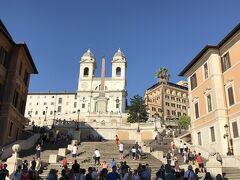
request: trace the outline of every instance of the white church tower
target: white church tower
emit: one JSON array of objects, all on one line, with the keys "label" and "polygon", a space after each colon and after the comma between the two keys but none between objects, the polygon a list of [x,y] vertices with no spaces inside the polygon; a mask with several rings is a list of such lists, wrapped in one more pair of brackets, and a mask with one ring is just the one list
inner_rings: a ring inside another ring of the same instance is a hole
[{"label": "white church tower", "polygon": [[125,112],[126,108],[126,98],[127,94],[126,89],[126,70],[127,64],[125,55],[122,52],[120,48],[119,48],[117,52],[114,55],[112,61],[112,80],[116,82],[119,85],[115,86],[119,88],[120,89],[116,89],[122,93],[118,94],[122,97],[117,97],[116,101],[119,101],[120,108],[119,106],[120,112]]},{"label": "white church tower", "polygon": [[91,82],[93,78],[95,75],[96,63],[95,58],[89,48],[87,51],[88,52],[85,52],[81,58],[80,63],[79,79],[78,86],[78,91],[82,91],[91,90]]}]

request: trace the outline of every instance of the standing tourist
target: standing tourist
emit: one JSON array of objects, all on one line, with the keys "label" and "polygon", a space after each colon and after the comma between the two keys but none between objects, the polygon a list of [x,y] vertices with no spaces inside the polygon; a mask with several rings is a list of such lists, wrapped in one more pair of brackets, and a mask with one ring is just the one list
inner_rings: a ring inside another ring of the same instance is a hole
[{"label": "standing tourist", "polygon": [[110,161],[110,166],[112,169],[113,166],[117,166],[117,163],[114,158],[113,158],[111,162]]},{"label": "standing tourist", "polygon": [[7,176],[8,178],[9,176],[9,171],[7,169],[7,164],[4,164],[3,167],[4,168],[0,170],[0,180],[5,180]]},{"label": "standing tourist", "polygon": [[203,159],[201,155],[201,153],[197,153],[199,154],[196,156],[196,161],[198,164],[199,168],[201,172],[204,172],[204,163]]},{"label": "standing tourist", "polygon": [[166,155],[167,163],[167,164],[171,165],[171,161],[173,156],[172,155],[171,151],[170,149]]},{"label": "standing tourist", "polygon": [[39,143],[36,148],[36,157],[37,159],[40,158],[41,152],[41,145]]},{"label": "standing tourist", "polygon": [[77,147],[75,143],[72,149],[72,156],[75,160],[76,158],[78,148]]},{"label": "standing tourist", "polygon": [[174,142],[172,141],[170,146],[172,147],[170,147],[172,152],[173,156],[175,155],[176,146]]},{"label": "standing tourist", "polygon": [[134,159],[136,159],[136,151],[137,153],[135,146],[133,146],[131,150],[133,160]]},{"label": "standing tourist", "polygon": [[115,143],[118,148],[119,143],[119,139],[117,134],[115,137]]},{"label": "standing tourist", "polygon": [[115,166],[112,167],[112,172],[108,173],[106,180],[121,180],[121,178],[119,174],[117,172],[117,167]]},{"label": "standing tourist", "polygon": [[180,153],[183,157],[184,144],[183,145],[182,141],[180,141],[179,149],[180,151]]},{"label": "standing tourist", "polygon": [[119,147],[120,159],[123,159],[125,157],[123,155],[124,147],[123,143],[120,142]]},{"label": "standing tourist", "polygon": [[98,149],[96,147],[96,150],[94,152],[95,162],[95,166],[96,164],[97,161],[99,166],[100,164],[100,153]]}]

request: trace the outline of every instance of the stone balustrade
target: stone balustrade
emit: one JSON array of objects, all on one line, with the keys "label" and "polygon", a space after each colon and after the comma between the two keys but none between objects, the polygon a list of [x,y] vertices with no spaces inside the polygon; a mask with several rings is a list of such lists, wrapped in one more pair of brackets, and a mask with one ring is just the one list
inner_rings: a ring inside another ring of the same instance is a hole
[{"label": "stone balustrade", "polygon": [[2,159],[5,159],[11,156],[13,152],[12,147],[14,144],[18,144],[20,145],[22,150],[26,150],[32,148],[34,146],[35,146],[36,143],[40,137],[40,134],[35,134],[29,138],[25,140],[19,140],[15,141],[15,142],[3,147],[4,151],[3,152]]}]

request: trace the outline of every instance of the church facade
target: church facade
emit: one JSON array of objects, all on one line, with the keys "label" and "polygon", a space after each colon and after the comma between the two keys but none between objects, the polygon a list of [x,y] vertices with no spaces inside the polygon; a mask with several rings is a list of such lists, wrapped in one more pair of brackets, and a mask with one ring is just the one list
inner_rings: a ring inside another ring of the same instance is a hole
[{"label": "church facade", "polygon": [[60,92],[62,93],[51,92],[29,93],[27,99],[25,114],[26,117],[37,125],[42,125],[54,119],[59,119],[69,121],[79,121],[85,122],[96,121],[94,122],[103,121],[111,121],[112,118],[119,120],[126,116],[126,98],[127,94],[126,85],[126,70],[127,64],[125,55],[119,50],[114,55],[111,62],[112,64],[112,77],[105,77],[105,58],[103,58],[102,65],[101,77],[96,77],[95,75],[97,62],[92,52],[89,50],[83,54],[80,61],[80,65],[78,87],[76,92]]}]

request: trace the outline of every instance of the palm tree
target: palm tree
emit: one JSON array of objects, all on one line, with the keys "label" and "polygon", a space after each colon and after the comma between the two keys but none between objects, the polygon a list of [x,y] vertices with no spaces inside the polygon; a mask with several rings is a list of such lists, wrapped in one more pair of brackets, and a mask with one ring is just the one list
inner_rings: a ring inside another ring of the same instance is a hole
[{"label": "palm tree", "polygon": [[166,67],[162,67],[158,69],[155,74],[155,77],[158,78],[161,84],[164,83],[165,85],[168,81],[170,77],[170,75],[168,69],[164,68]]}]

